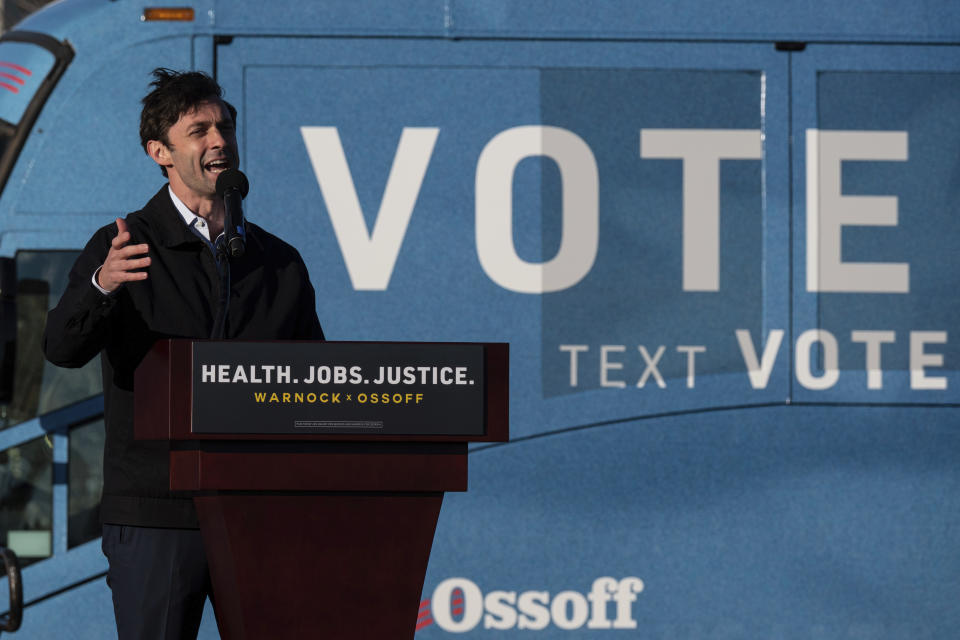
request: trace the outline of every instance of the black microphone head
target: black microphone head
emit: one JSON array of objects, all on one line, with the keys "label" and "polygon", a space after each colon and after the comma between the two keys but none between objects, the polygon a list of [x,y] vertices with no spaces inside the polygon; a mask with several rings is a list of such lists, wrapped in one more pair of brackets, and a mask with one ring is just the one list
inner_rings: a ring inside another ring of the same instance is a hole
[{"label": "black microphone head", "polygon": [[230,168],[220,173],[217,179],[215,188],[218,195],[222,198],[227,191],[233,189],[238,189],[243,199],[249,191],[249,184],[247,178],[240,170]]}]

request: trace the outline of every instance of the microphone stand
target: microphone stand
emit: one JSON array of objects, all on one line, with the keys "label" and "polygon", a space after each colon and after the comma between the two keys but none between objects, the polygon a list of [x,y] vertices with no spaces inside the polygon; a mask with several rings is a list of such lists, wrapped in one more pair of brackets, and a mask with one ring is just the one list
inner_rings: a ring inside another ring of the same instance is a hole
[{"label": "microphone stand", "polygon": [[248,194],[249,184],[245,175],[237,169],[227,169],[218,176],[215,188],[218,195],[224,200],[224,232],[216,241],[216,259],[220,280],[220,291],[218,312],[211,335],[212,339],[226,339],[226,324],[229,305],[231,278],[231,259],[243,257],[246,241],[241,201]]},{"label": "microphone stand", "polygon": [[218,310],[210,338],[221,340],[226,339],[226,323],[229,306],[231,279],[231,266],[226,247],[225,236],[221,236],[216,243],[216,262],[220,280]]}]

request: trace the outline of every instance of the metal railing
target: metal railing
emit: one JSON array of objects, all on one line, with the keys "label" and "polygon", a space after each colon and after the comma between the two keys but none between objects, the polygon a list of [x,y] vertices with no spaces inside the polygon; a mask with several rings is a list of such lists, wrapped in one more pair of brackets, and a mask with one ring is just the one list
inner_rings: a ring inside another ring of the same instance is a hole
[{"label": "metal railing", "polygon": [[19,629],[22,621],[23,605],[23,594],[19,562],[17,556],[12,550],[0,547],[0,556],[3,560],[5,573],[8,580],[10,593],[9,598],[9,611],[0,616],[0,634],[4,631],[13,632]]}]

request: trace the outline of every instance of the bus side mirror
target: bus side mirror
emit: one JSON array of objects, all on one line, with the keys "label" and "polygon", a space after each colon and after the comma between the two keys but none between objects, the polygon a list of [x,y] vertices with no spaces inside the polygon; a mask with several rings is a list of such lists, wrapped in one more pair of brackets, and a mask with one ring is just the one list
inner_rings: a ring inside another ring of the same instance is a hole
[{"label": "bus side mirror", "polygon": [[16,262],[14,258],[0,257],[0,404],[9,404],[13,398],[13,392],[17,328],[16,292],[17,284]]}]

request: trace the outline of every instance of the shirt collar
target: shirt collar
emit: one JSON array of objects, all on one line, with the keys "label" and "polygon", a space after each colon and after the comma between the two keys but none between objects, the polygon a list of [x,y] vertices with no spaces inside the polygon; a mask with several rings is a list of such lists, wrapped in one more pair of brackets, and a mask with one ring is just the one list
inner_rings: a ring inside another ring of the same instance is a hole
[{"label": "shirt collar", "polygon": [[193,228],[203,236],[208,242],[211,241],[209,227],[205,220],[191,211],[174,192],[171,186],[168,185],[168,191],[173,203],[186,225]]},{"label": "shirt collar", "polygon": [[[189,209],[175,194],[168,183],[166,191],[170,199],[162,199],[163,187],[157,192],[142,212],[148,215],[149,219],[156,219],[171,235],[163,235],[159,241],[166,246],[173,246],[186,242],[190,242],[205,239],[208,243],[212,243],[209,237],[209,226],[205,222],[201,230],[194,222],[203,220]],[[251,239],[259,250],[263,250],[263,245],[258,235],[258,228],[245,219],[244,222],[249,250]],[[184,225],[174,225],[175,217],[166,212],[160,213],[171,202],[183,221]],[[200,238],[196,237],[199,232]]]}]

